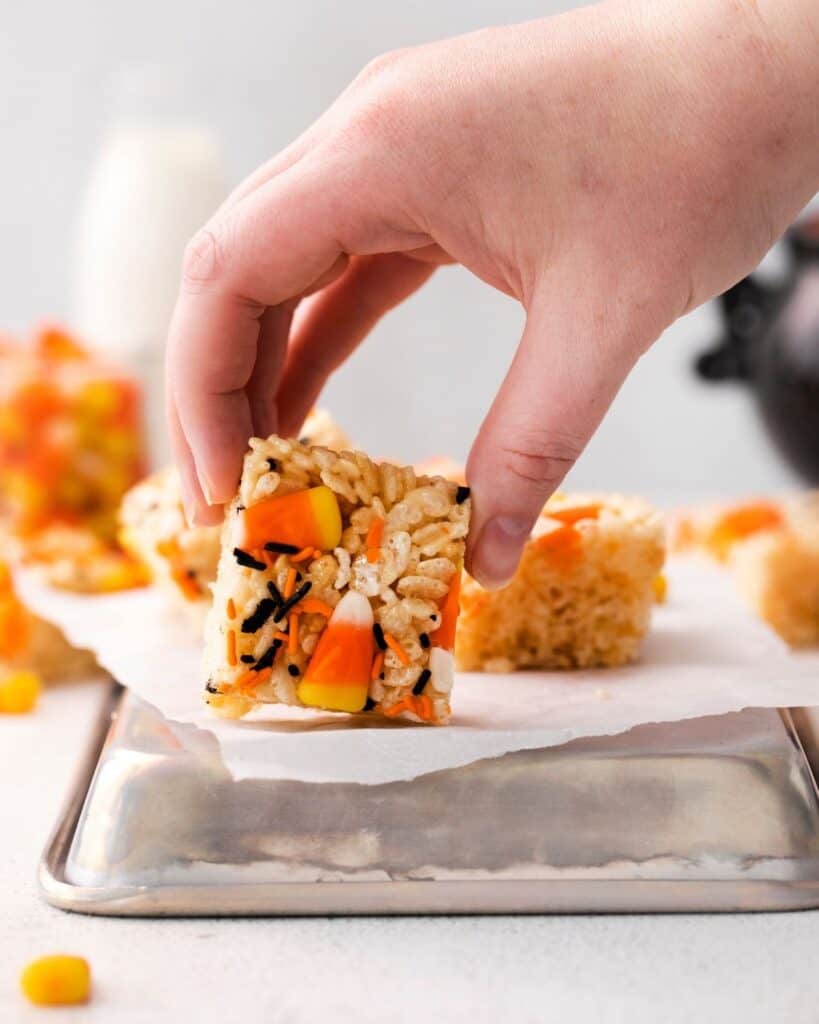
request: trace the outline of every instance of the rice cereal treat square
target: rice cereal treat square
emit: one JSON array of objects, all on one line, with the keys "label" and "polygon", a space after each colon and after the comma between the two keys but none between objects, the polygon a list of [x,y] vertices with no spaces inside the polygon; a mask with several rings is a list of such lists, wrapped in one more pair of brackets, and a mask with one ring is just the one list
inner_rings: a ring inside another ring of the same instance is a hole
[{"label": "rice cereal treat square", "polygon": [[418,476],[412,468],[374,462],[361,452],[337,451],[275,437],[251,440],[237,496],[226,513],[213,605],[206,628],[206,701],[220,714],[239,717],[258,704],[281,703],[349,712],[365,711],[432,724],[448,722],[453,673],[452,660],[462,566],[470,513],[469,489],[438,477]]},{"label": "rice cereal treat square", "polygon": [[819,490],[789,498],[779,505],[781,525],[758,531],[733,545],[730,560],[741,592],[758,616],[775,630],[790,646],[799,648],[819,645]]},{"label": "rice cereal treat square", "polygon": [[121,545],[147,567],[153,580],[179,604],[201,623],[210,605],[210,584],[215,580],[220,548],[220,526],[188,526],[185,517],[178,474],[175,469],[168,467],[146,478],[125,495],[119,513],[119,540]]},{"label": "rice cereal treat square", "polygon": [[461,597],[461,614],[455,648],[457,666],[463,670],[509,671],[528,668],[565,669],[622,665],[634,659],[649,625],[657,578],[664,560],[664,531],[660,516],[641,500],[612,496],[556,495],[548,502],[525,549],[515,577],[504,589],[490,593],[469,577],[465,577]]}]

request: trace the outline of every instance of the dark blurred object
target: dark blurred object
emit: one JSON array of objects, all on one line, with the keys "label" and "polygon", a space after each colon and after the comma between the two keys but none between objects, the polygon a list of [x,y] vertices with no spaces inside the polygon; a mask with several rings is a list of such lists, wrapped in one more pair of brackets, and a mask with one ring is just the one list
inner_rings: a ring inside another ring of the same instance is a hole
[{"label": "dark blurred object", "polygon": [[785,238],[789,256],[789,269],[784,281],[776,285],[764,283],[752,275],[740,281],[719,298],[727,332],[718,345],[700,355],[696,363],[697,374],[709,381],[742,380],[752,388],[764,421],[778,448],[794,469],[810,483],[819,485],[819,213],[790,228]]}]

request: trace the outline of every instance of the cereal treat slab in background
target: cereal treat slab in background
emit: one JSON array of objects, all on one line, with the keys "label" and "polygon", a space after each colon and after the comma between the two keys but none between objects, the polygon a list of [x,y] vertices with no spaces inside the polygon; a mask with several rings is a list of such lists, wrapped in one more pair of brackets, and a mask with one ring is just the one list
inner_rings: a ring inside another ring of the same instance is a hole
[{"label": "cereal treat slab in background", "polygon": [[469,577],[464,578],[461,596],[461,614],[455,648],[457,665],[461,670],[509,671],[526,668],[565,669],[622,665],[634,659],[650,623],[651,608],[655,600],[655,582],[665,557],[664,531],[660,516],[642,501],[614,496],[556,496],[548,502],[524,551],[519,568],[510,585],[490,593]]},{"label": "cereal treat slab in background", "polygon": [[819,645],[819,490],[787,499],[779,505],[780,517],[779,525],[760,530],[733,545],[730,559],[740,590],[756,613],[792,647],[806,647]]},{"label": "cereal treat slab in background", "polygon": [[273,437],[252,440],[245,459],[239,494],[227,511],[213,605],[206,628],[206,700],[218,713],[239,717],[258,704],[281,703],[349,712],[364,711],[440,725],[449,720],[453,649],[461,572],[470,511],[469,490],[438,477],[417,476],[413,468],[375,463],[359,452],[337,451]]},{"label": "cereal treat slab in background", "polygon": [[15,590],[13,576],[8,566],[0,561],[0,682],[16,672],[32,672],[45,682],[59,682],[96,675],[100,671],[91,652],[74,648],[54,625],[33,614],[20,600]]},{"label": "cereal treat slab in background", "polygon": [[211,602],[210,584],[215,580],[220,550],[221,526],[188,526],[185,517],[178,474],[174,468],[168,467],[152,475],[131,489],[124,497],[119,514],[119,541],[123,548],[144,563],[153,579],[174,601],[190,611],[193,616],[201,622]]}]

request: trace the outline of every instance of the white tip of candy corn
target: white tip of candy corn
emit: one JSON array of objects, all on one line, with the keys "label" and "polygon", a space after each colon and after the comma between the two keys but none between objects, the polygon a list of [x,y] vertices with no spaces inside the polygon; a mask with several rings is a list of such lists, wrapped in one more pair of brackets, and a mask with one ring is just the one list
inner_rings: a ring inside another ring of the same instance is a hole
[{"label": "white tip of candy corn", "polygon": [[371,630],[374,622],[372,608],[367,598],[356,591],[351,590],[344,595],[336,607],[327,626],[344,624]]},{"label": "white tip of candy corn", "polygon": [[444,694],[450,694],[453,685],[454,669],[454,661],[452,653],[442,648],[434,647],[430,649],[429,666],[432,684],[435,690]]}]

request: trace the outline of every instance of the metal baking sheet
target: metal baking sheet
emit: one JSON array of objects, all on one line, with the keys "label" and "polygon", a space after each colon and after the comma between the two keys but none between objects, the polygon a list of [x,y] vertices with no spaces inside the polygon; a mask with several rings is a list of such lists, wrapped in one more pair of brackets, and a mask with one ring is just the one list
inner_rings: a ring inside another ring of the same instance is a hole
[{"label": "metal baking sheet", "polygon": [[644,726],[618,737],[576,741],[561,748],[517,753],[403,782],[372,786],[230,779],[211,735],[190,726],[169,725],[157,711],[129,693],[113,687],[78,781],[39,867],[41,887],[47,901],[68,910],[115,915],[288,915],[442,913],[714,911],[792,909],[819,906],[819,801],[809,753],[814,749],[813,720],[807,712],[758,710],[674,724]]}]

